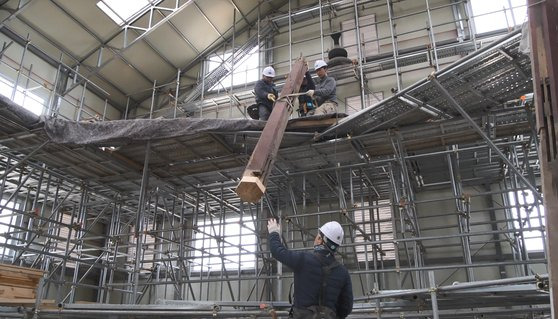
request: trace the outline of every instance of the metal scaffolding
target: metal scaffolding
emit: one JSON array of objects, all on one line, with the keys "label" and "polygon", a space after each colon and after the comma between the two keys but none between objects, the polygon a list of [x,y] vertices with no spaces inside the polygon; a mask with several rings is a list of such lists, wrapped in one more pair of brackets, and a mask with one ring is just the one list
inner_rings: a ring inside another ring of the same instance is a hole
[{"label": "metal scaffolding", "polygon": [[[380,131],[304,145],[313,136],[287,131],[264,201],[257,205],[238,202],[233,189],[259,133],[246,131],[183,137],[122,146],[115,150],[90,146],[72,146],[49,143],[46,133],[12,116],[9,108],[0,109],[3,123],[8,123],[2,130],[2,197],[17,206],[2,205],[10,219],[3,246],[4,261],[45,269],[43,296],[53,296],[62,307],[61,311],[39,310],[39,316],[121,314],[204,316],[214,312],[217,316],[252,316],[264,313],[255,306],[265,302],[268,308],[283,311],[288,307],[281,301],[293,274],[273,262],[267,250],[264,226],[267,217],[276,216],[285,224],[284,238],[291,249],[309,249],[316,226],[330,219],[340,220],[349,234],[340,256],[351,271],[358,291],[355,315],[391,317],[402,312],[411,317],[417,312],[422,316],[436,313],[458,317],[463,314],[462,294],[482,295],[465,284],[463,292],[452,294],[433,293],[432,287],[443,286],[457,273],[465,271],[467,281],[475,285],[475,269],[496,269],[503,281],[493,281],[485,294],[496,292],[506,300],[520,289],[533,297],[513,301],[515,306],[504,312],[539,314],[548,313],[545,277],[536,276],[532,266],[546,264],[545,255],[528,252],[526,242],[534,231],[544,241],[543,216],[536,201],[522,202],[518,197],[527,197],[521,175],[533,182],[540,175],[526,109],[516,107],[491,112],[489,122],[494,124],[490,139],[495,147],[506,155],[506,161],[482,140],[466,118],[401,127],[398,131]],[[91,309],[76,303],[78,290],[91,290],[97,302],[108,305]],[[443,187],[453,191],[438,198],[419,198],[418,193]],[[479,300],[474,309],[480,314],[491,314],[502,300],[487,304]],[[192,301],[163,311],[155,298]],[[425,213],[421,206],[454,202],[454,208]],[[456,247],[462,252],[445,258],[430,257],[431,252]],[[229,225],[239,225],[237,242],[225,233]],[[430,219],[453,217],[454,222],[429,226]],[[418,299],[438,303],[439,310],[427,303],[411,302],[402,297],[411,295]],[[115,310],[113,303],[150,304]],[[230,310],[215,300],[229,300],[229,307],[243,307],[242,313]],[[211,310],[195,308],[201,303],[213,302]],[[253,267],[242,267],[244,257],[253,259]],[[474,124],[489,121],[486,117],[471,118]],[[516,286],[508,284],[518,277],[526,283]],[[249,237],[256,237],[253,249],[249,245]],[[529,206],[528,214],[516,213]],[[507,167],[510,161],[517,170]]]},{"label": "metal scaffolding", "polygon": [[[161,83],[155,82],[150,86],[136,92],[128,93],[126,105],[120,105],[111,99],[109,93],[87,78],[80,70],[80,61],[73,66],[62,62],[63,56],[53,58],[47,56],[33,45],[33,39],[20,37],[8,28],[4,28],[3,33],[14,40],[5,44],[0,55],[15,41],[23,47],[22,54],[18,60],[5,58],[0,61],[17,80],[15,87],[25,80],[24,92],[30,85],[48,97],[46,114],[75,120],[86,119],[105,119],[108,104],[122,113],[121,119],[191,116],[201,116],[214,111],[217,117],[221,110],[228,109],[229,116],[234,106],[242,116],[247,116],[245,108],[253,102],[252,82],[216,91],[211,89],[226,76],[234,75],[235,69],[240,63],[234,63],[247,55],[250,49],[259,46],[258,54],[264,57],[262,65],[269,64],[289,71],[295,45],[307,46],[318,40],[322,49],[326,38],[332,33],[332,20],[341,21],[358,17],[366,10],[371,10],[379,15],[385,15],[386,19],[342,29],[343,33],[355,31],[358,39],[362,33],[361,29],[368,27],[387,28],[391,31],[388,36],[375,36],[373,43],[391,42],[373,55],[357,49],[356,64],[330,70],[341,86],[355,81],[355,76],[360,84],[360,96],[373,93],[371,81],[396,76],[394,89],[399,92],[402,88],[403,75],[419,70],[438,70],[441,64],[471,53],[493,40],[495,35],[505,34],[505,30],[478,38],[471,23],[473,18],[496,13],[503,10],[490,12],[475,16],[471,15],[470,1],[456,0],[448,4],[432,5],[427,0],[423,9],[401,13],[394,12],[392,0],[381,2],[370,0],[330,1],[322,6],[316,4],[257,20],[257,32],[244,43],[231,48],[231,55],[210,73],[204,61],[212,52],[203,52],[184,68],[177,70],[177,75]],[[33,65],[26,66],[23,62],[28,51],[44,59],[55,68],[54,79],[44,79],[33,73]],[[184,70],[191,67],[193,63],[201,63],[202,67],[196,86],[188,91],[181,82]],[[399,20],[423,17],[426,26],[398,33],[396,26]],[[411,36],[423,37],[428,42],[426,49],[423,45],[401,49],[398,38]],[[453,24],[459,35],[455,40],[436,40],[436,30]],[[321,27],[319,33],[293,39],[292,34],[308,28],[318,17]],[[451,21],[438,21],[431,15],[443,10],[449,10],[453,12]],[[94,74],[115,57],[104,59],[100,49],[98,65],[94,68],[83,66]],[[303,52],[311,60],[321,58],[324,53],[317,48],[311,52]],[[284,59],[274,58],[273,50],[289,49]],[[93,92],[105,105],[89,100],[86,95],[87,90]],[[282,43],[271,40],[275,36],[288,33],[289,40]],[[188,4],[167,8],[173,12],[170,16],[184,9]],[[233,37],[214,50],[225,50],[235,36],[233,25]],[[60,104],[71,110],[72,115],[59,113]],[[145,36],[139,32],[134,41],[123,48],[127,49]],[[144,113],[137,113],[137,108],[150,99]],[[67,93],[79,86],[80,95],[74,97]],[[330,32],[323,27],[324,19],[329,15]],[[153,27],[149,27],[145,32],[149,32]],[[369,106],[363,103],[362,108]]]},{"label": "metal scaffolding", "polygon": [[[524,100],[512,101],[532,91],[529,58],[518,51],[521,34],[517,30],[479,50],[474,31],[462,27],[463,42],[447,44],[437,43],[430,11],[438,9],[425,1],[431,49],[399,52],[396,28],[392,2],[356,1],[331,1],[328,7],[314,7],[271,19],[277,29],[288,24],[289,36],[306,15],[325,14],[334,9],[358,17],[359,5],[385,6],[389,14],[388,23],[394,52],[384,57],[368,58],[358,49],[358,73],[350,67],[335,70],[343,80],[357,74],[361,96],[369,92],[365,75],[380,69],[393,69],[398,87],[396,95],[349,117],[319,135],[312,132],[286,130],[264,197],[258,204],[241,203],[234,190],[261,131],[213,132],[119,145],[69,145],[52,143],[38,118],[19,116],[11,102],[0,99],[0,224],[5,230],[0,241],[1,262],[45,269],[35,307],[0,307],[0,315],[46,318],[151,317],[251,317],[286,316],[289,306],[286,296],[294,274],[270,257],[267,245],[266,219],[276,216],[284,226],[283,239],[291,250],[310,250],[317,226],[335,219],[347,230],[340,256],[352,275],[356,304],[351,318],[474,318],[487,315],[493,318],[547,318],[550,310],[546,271],[544,212],[541,203],[537,133],[531,104]],[[406,88],[401,88],[400,67],[431,59],[436,73]],[[203,98],[191,108],[231,103],[231,96],[205,98],[205,81],[190,96]],[[438,58],[475,51],[440,71]],[[40,299],[52,299],[59,309],[42,308]],[[468,17],[465,0],[451,3]],[[48,110],[56,115],[54,84]],[[529,251],[530,242],[543,243],[541,252]],[[235,97],[241,101],[252,98],[235,89]],[[468,24],[469,18],[450,22],[462,26]],[[497,275],[486,281],[483,272]],[[170,106],[176,117],[177,100]],[[96,301],[95,305],[82,304],[78,301]],[[318,35],[323,45],[323,28]],[[153,95],[160,88],[154,82]],[[78,109],[83,111],[83,96]]]}]

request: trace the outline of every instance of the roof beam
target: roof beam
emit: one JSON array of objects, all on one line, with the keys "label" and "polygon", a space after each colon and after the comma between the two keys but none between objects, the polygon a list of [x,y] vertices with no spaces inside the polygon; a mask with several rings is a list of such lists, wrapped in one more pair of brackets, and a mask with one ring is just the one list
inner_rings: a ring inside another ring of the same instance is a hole
[{"label": "roof beam", "polygon": [[[188,63],[188,64],[181,68],[180,73],[182,74],[188,71],[204,57],[208,54],[218,49],[224,43],[228,42],[232,40],[232,34],[231,36],[222,40],[219,38],[210,45],[205,49],[198,54],[195,58]],[[282,0],[277,6],[273,7],[270,11],[271,12],[275,11],[285,5],[290,0]],[[249,24],[237,31],[237,34],[243,33],[251,27]],[[249,12],[248,15],[252,13],[254,10],[258,9],[262,2],[261,2]],[[173,76],[165,81],[163,82],[167,83],[174,80],[175,76]],[[233,29],[233,25],[224,33],[226,34]],[[138,104],[142,103],[144,101],[148,99],[146,98],[142,99],[144,100],[140,100]]]},{"label": "roof beam", "polygon": [[[51,0],[51,4],[52,3],[61,11],[68,17],[77,24],[85,31],[88,33],[100,43],[102,43],[102,39],[95,33],[84,25],[81,21],[71,14],[62,6],[55,0]],[[116,50],[109,48],[114,54],[119,56],[122,60],[145,79],[149,82],[153,82],[154,81],[132,64]],[[70,92],[70,91],[77,86],[74,85],[69,88],[63,92],[63,96]],[[80,65],[82,64],[77,64]]]},{"label": "roof beam", "polygon": [[[21,3],[25,1],[18,1],[18,5],[16,9],[12,12],[5,18],[0,22],[0,28],[4,27],[5,23],[15,18],[23,11],[28,7],[28,5],[32,3],[34,1],[32,0],[28,0],[27,2],[23,3]],[[9,10],[5,10],[8,11],[9,13]],[[4,1],[3,5],[5,3]]]},{"label": "roof beam", "polygon": [[[204,18],[214,30],[224,41],[227,41],[224,37],[223,35],[216,27],[213,23],[207,16],[195,1],[193,1],[194,4],[197,9],[202,15]],[[237,22],[233,22],[234,25]]]},{"label": "roof beam", "polygon": [[[177,6],[173,9],[168,9],[173,12],[166,16],[161,20],[145,29],[144,32],[137,37],[132,41],[130,43],[126,43],[126,40],[122,49],[118,50],[119,52],[118,56],[121,56],[124,52],[130,48],[136,43],[143,39],[159,27],[164,24],[168,21],[173,17],[186,8],[189,4],[193,3],[193,0],[189,0],[181,5]],[[114,59],[116,55],[104,61],[98,66],[93,69],[90,75],[95,75],[100,72],[100,70]],[[75,86],[80,85],[82,81],[78,81],[73,86],[68,89],[69,90],[73,89]],[[98,47],[90,54],[83,59],[84,60],[88,58],[91,54],[97,51],[101,47]],[[127,29],[130,28],[131,23],[124,27],[124,32],[127,32]],[[154,10],[155,5],[154,5],[148,10]],[[112,39],[110,39],[104,43],[109,43]],[[120,32],[113,37],[113,38],[117,36],[121,31]],[[123,37],[126,39],[126,35]]]},{"label": "roof beam", "polygon": [[[28,50],[53,67],[57,69],[60,64],[64,68],[68,70],[66,73],[70,72],[71,69],[72,68],[64,64],[53,58],[43,51],[35,46],[33,43],[28,43]],[[123,113],[124,108],[118,103],[113,99],[107,97],[106,92],[104,92],[94,86],[89,86],[89,90],[94,94],[103,100],[107,99],[109,103]],[[0,29],[1,34],[2,33],[15,42],[22,46],[25,46],[26,39],[21,36],[13,31],[9,27],[5,26]],[[75,59],[72,55],[68,54],[65,49],[61,48],[54,42],[47,38],[45,39],[49,42],[64,54],[68,56],[73,59]],[[119,88],[109,81],[105,79],[101,76],[98,77],[105,81],[115,89],[116,91],[125,96],[126,94],[123,90]],[[28,26],[34,30],[34,26]],[[17,18],[21,20],[21,17]],[[25,23],[25,21],[21,21]]]},{"label": "roof beam", "polygon": [[229,1],[233,6],[240,14],[241,16],[248,25],[250,24],[250,23],[247,18],[242,12],[239,8],[234,1],[235,0],[229,0]]}]

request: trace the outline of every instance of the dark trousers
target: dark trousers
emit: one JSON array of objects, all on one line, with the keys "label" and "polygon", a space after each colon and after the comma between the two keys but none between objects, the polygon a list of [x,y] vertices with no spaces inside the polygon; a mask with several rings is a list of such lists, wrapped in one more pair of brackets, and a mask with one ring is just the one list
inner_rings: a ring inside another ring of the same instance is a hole
[{"label": "dark trousers", "polygon": [[258,106],[259,112],[259,120],[267,121],[268,120],[271,113],[272,108],[267,106],[263,104],[259,104]]}]

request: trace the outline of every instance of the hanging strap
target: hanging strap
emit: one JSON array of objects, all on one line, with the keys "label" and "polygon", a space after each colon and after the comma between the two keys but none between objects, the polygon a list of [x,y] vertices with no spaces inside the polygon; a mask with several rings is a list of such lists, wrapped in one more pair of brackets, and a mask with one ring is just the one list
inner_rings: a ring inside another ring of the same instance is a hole
[{"label": "hanging strap", "polygon": [[[311,306],[304,309],[306,310],[296,310],[299,311],[308,311],[314,314],[311,318],[334,318],[330,316],[327,316],[326,311],[329,310],[334,316],[333,311],[327,307],[323,306],[324,302],[327,285],[327,280],[331,272],[331,270],[341,265],[340,263],[335,260],[331,264],[326,264],[327,261],[324,256],[320,254],[314,253],[316,259],[317,258],[321,265],[322,273],[319,294],[318,306]],[[289,301],[292,306],[288,316],[291,318],[295,317],[300,318],[295,315],[294,303],[294,299],[291,298],[291,290],[293,286],[291,283],[291,289],[289,289]],[[315,317],[316,314],[319,317]],[[304,318],[308,318],[305,315]]]},{"label": "hanging strap", "polygon": [[289,289],[288,298],[290,305],[291,303],[291,308],[290,308],[288,316],[289,318],[293,318],[294,304],[293,290],[294,282],[292,282]]},{"label": "hanging strap", "polygon": [[319,302],[318,307],[319,305],[320,312],[322,312],[322,307],[324,304],[325,296],[327,285],[327,280],[331,272],[331,270],[339,266],[341,264],[335,260],[331,263],[329,265],[325,265],[325,261],[323,257],[317,254],[315,254],[318,259],[319,259],[321,264],[322,264],[322,275],[320,288],[319,295]]}]

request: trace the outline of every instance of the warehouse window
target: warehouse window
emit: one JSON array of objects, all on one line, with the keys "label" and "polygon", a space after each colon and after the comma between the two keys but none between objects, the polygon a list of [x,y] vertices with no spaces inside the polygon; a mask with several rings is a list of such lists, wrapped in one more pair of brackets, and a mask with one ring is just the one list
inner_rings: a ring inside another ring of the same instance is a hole
[{"label": "warehouse window", "polygon": [[[370,240],[374,241],[394,239],[393,234],[393,230],[391,206],[389,200],[380,200],[375,202],[373,208],[356,210],[354,213],[354,218],[355,222],[366,234],[370,235],[370,239],[366,239],[362,232],[355,230],[355,244],[362,243]],[[371,245],[355,245],[357,256],[359,262],[372,261],[374,257],[372,254],[373,250]],[[393,243],[378,244],[378,247],[384,255],[381,258],[380,254],[375,255],[377,259],[383,258],[383,260],[391,260],[395,259],[395,253]],[[368,202],[364,202],[364,207],[369,206]]]},{"label": "warehouse window", "polygon": [[542,230],[533,230],[545,226],[545,210],[543,205],[535,201],[532,191],[528,190],[522,190],[515,192],[509,192],[508,196],[514,221],[513,225],[515,229],[524,229],[523,235],[524,235],[526,249],[529,251],[543,251],[545,241]]},{"label": "warehouse window", "polygon": [[[359,17],[359,24],[360,36],[362,47],[362,52],[365,58],[379,54],[379,46],[377,36],[377,31],[375,23],[375,15],[369,15],[365,16]],[[343,31],[341,38],[341,44],[347,51],[349,58],[358,58],[357,38],[356,33],[355,19],[350,19],[342,22],[341,27]]]},{"label": "warehouse window", "polygon": [[[361,100],[360,96],[355,96],[351,97],[346,97],[346,114],[350,115],[362,110],[361,104]],[[383,98],[383,92],[375,92],[372,94],[365,94],[365,107],[370,107],[380,102]]]},{"label": "warehouse window", "polygon": [[[37,95],[30,92],[22,87],[18,86],[14,98],[13,102],[22,106],[26,109],[37,115],[41,115],[44,108],[45,100],[41,98]],[[13,83],[10,81],[0,76],[0,94],[1,94],[11,99],[13,88]]]},{"label": "warehouse window", "polygon": [[210,74],[210,73],[225,62],[224,66],[228,71],[226,76],[221,79],[218,83],[209,88],[210,91],[218,91],[225,90],[231,87],[231,84],[235,86],[241,85],[257,81],[259,78],[259,46],[252,48],[246,56],[242,57],[239,56],[234,62],[234,72],[229,71],[233,68],[232,60],[228,60],[231,56],[231,51],[224,54],[214,54],[209,57],[206,62],[206,75]]},{"label": "warehouse window", "polygon": [[[16,219],[15,210],[19,210],[19,204],[15,204],[14,202],[8,202],[2,199],[0,202],[0,244],[14,244],[12,240],[8,240],[9,234],[10,231],[14,232],[14,229],[10,229],[10,226],[13,225]],[[0,246],[0,257],[11,256],[13,252],[11,249]]]},{"label": "warehouse window", "polygon": [[221,269],[234,271],[239,269],[253,269],[255,265],[256,239],[254,223],[251,221],[243,221],[239,218],[227,218],[224,224],[217,222],[212,223],[209,221],[199,222],[194,235],[194,257],[192,270],[196,272],[202,271],[221,271]]},{"label": "warehouse window", "polygon": [[517,25],[521,25],[527,18],[527,11],[526,0],[492,0],[488,1],[484,0],[472,0],[471,5],[473,13],[475,29],[477,34],[480,34],[492,31],[510,28],[512,28]]},{"label": "warehouse window", "polygon": [[152,4],[157,1],[143,0],[102,0],[97,3],[97,7],[98,7],[106,14],[116,23],[121,26],[124,25],[133,15],[144,13],[149,7]]}]

